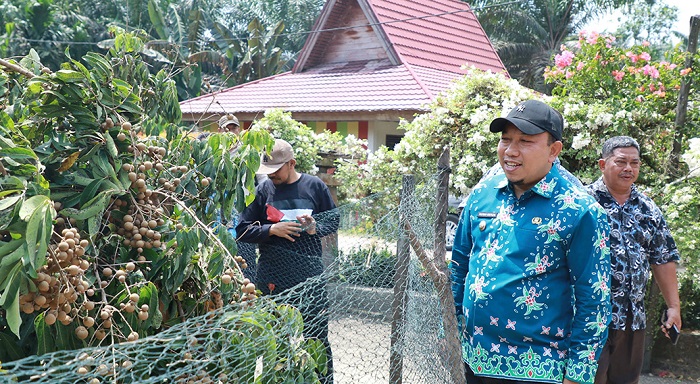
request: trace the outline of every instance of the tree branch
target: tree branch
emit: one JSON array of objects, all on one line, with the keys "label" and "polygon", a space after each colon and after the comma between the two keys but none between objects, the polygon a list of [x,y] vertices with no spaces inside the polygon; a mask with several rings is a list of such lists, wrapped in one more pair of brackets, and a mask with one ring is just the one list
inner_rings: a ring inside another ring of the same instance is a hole
[{"label": "tree branch", "polygon": [[31,72],[25,68],[19,65],[15,64],[13,64],[3,59],[0,59],[0,65],[1,65],[14,72],[21,74],[30,79],[34,77],[35,75]]}]

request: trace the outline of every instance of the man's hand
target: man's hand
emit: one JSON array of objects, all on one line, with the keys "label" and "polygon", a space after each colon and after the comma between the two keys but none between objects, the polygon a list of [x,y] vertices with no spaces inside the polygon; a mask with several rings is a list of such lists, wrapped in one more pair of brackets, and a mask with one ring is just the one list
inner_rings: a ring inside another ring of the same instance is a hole
[{"label": "man's hand", "polygon": [[682,325],[680,313],[680,309],[675,307],[669,307],[666,311],[666,320],[664,324],[662,324],[662,330],[666,337],[670,338],[668,331],[673,325],[677,325],[676,326],[680,332]]},{"label": "man's hand", "polygon": [[316,222],[311,215],[301,215],[296,217],[298,218],[297,219],[301,225],[302,230],[311,235],[316,234]]},{"label": "man's hand", "polygon": [[292,242],[296,242],[295,241],[294,237],[299,237],[302,230],[302,224],[295,222],[279,222],[272,225],[269,230],[269,236],[276,236],[284,238]]}]

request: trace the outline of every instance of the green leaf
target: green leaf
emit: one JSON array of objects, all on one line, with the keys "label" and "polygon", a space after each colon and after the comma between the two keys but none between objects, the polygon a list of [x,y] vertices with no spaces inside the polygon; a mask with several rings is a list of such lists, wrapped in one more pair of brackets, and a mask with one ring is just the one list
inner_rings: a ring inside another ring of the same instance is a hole
[{"label": "green leaf", "polygon": [[80,208],[82,209],[67,208],[60,211],[62,215],[79,220],[84,220],[102,213],[108,206],[110,198],[114,192],[112,189],[101,192],[87,203]]},{"label": "green leaf", "polygon": [[79,72],[71,70],[61,69],[55,73],[57,79],[67,83],[76,82],[80,82],[85,80],[85,76],[84,76]]},{"label": "green leaf", "polygon": [[28,221],[29,219],[37,209],[43,205],[47,205],[51,202],[48,196],[42,195],[36,195],[38,196],[33,196],[23,202],[22,206],[19,213],[20,218],[25,221]]},{"label": "green leaf", "polygon": [[114,141],[112,137],[108,132],[104,136],[107,146],[107,148],[108,152],[113,159],[117,159],[118,157],[118,150]]},{"label": "green leaf", "polygon": [[[4,243],[0,248],[0,270],[2,272],[2,268],[13,263],[17,261],[21,258],[21,252],[16,252],[16,250],[25,242],[20,239],[13,239],[8,242]],[[0,284],[1,284],[4,279],[0,271]],[[14,255],[15,252],[17,255]]]},{"label": "green leaf", "polygon": [[55,91],[51,90],[45,90],[43,93],[46,97],[45,103],[49,103],[54,100],[52,100],[51,96],[60,101],[60,104],[65,105],[70,105],[71,103],[64,95]]},{"label": "green leaf", "polygon": [[[23,197],[23,195],[22,194],[14,196],[6,197],[5,197],[0,200],[0,211],[4,210],[8,208],[13,205]],[[9,191],[12,192],[16,192],[14,191]]]},{"label": "green leaf", "polygon": [[106,78],[113,76],[112,68],[110,64],[105,57],[97,53],[93,52],[89,52],[82,58],[89,64]]},{"label": "green leaf", "polygon": [[17,338],[12,336],[7,333],[0,331],[0,345],[2,345],[2,350],[0,350],[0,359],[7,361],[12,361],[17,360],[25,356],[24,352],[18,344]]},{"label": "green leaf", "polygon": [[143,323],[143,327],[146,328],[151,327],[156,329],[160,328],[163,319],[162,314],[159,309],[158,289],[151,281],[140,289],[139,294],[139,300],[138,305],[139,307],[144,304],[148,304],[149,308],[149,318]]},{"label": "green leaf", "polygon": [[29,220],[26,231],[26,240],[27,250],[25,264],[32,266],[29,270],[31,274],[35,275],[37,268],[43,265],[37,262],[44,262],[53,227],[53,222],[54,216],[50,205],[44,205],[35,210]]},{"label": "green leaf", "polygon": [[29,159],[38,160],[36,153],[30,149],[26,148],[18,147],[11,148],[4,148],[0,149],[0,156],[4,157],[8,156],[16,160],[21,159]]},{"label": "green leaf", "polygon": [[109,178],[113,180],[117,180],[116,173],[114,167],[109,161],[106,154],[104,152],[100,152],[95,155],[97,156],[92,157],[91,161],[99,170],[102,176]]},{"label": "green leaf", "polygon": [[56,351],[55,340],[50,328],[45,321],[45,313],[40,313],[34,320],[34,325],[36,334],[37,342],[37,354],[40,355],[55,351]]},{"label": "green leaf", "polygon": [[90,77],[90,73],[86,67],[83,64],[76,60],[71,60],[71,63],[75,69],[76,68],[81,74],[82,72],[83,77],[87,79],[88,78]]},{"label": "green leaf", "polygon": [[92,199],[97,195],[101,185],[107,180],[103,179],[94,179],[90,184],[86,186],[81,195],[80,204],[82,206],[84,206]]},{"label": "green leaf", "polygon": [[162,12],[159,7],[157,2],[153,0],[149,0],[148,5],[148,13],[152,24],[160,39],[167,40],[171,35],[168,33],[166,24],[164,20],[164,16]]},{"label": "green leaf", "polygon": [[19,301],[19,290],[21,279],[21,262],[17,262],[10,272],[7,284],[4,291],[0,297],[0,304],[5,310],[5,316],[9,327],[12,332],[19,337],[19,330],[22,322],[20,314]]}]

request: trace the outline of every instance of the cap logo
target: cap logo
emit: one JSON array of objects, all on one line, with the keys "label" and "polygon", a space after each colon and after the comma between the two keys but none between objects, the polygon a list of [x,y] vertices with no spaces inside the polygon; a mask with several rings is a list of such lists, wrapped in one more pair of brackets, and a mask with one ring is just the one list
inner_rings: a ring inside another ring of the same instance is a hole
[{"label": "cap logo", "polygon": [[523,112],[525,108],[526,107],[522,104],[518,106],[517,109],[518,112]]}]

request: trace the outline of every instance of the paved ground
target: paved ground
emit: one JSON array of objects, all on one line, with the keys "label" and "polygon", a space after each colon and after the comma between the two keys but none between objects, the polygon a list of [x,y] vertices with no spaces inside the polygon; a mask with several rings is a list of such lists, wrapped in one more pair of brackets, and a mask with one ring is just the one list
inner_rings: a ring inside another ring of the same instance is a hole
[{"label": "paved ground", "polygon": [[644,375],[644,373],[640,379],[640,384],[674,384],[678,383],[687,384],[696,384],[700,381],[694,381],[672,378],[662,378],[657,376],[649,375]]}]

